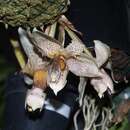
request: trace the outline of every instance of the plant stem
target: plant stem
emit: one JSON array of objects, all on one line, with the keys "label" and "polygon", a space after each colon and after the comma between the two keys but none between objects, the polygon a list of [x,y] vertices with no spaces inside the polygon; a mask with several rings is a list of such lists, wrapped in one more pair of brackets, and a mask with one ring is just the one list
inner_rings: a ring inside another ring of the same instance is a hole
[{"label": "plant stem", "polygon": [[53,23],[55,24],[52,24],[49,32],[49,36],[53,37],[54,39],[56,31],[57,22]]},{"label": "plant stem", "polygon": [[10,40],[12,46],[14,50],[15,55],[21,68],[23,69],[25,65],[25,61],[24,56],[20,48],[18,41],[17,41],[13,39]]}]

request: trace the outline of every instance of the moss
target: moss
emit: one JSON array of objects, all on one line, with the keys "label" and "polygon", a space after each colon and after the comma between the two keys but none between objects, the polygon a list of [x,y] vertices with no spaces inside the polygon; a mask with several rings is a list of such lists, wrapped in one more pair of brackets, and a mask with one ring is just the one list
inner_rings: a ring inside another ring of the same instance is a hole
[{"label": "moss", "polygon": [[17,26],[29,26],[33,27],[38,26],[41,24],[46,24],[54,22],[58,17],[60,14],[64,13],[67,9],[68,0],[1,0],[0,3],[0,19],[1,21],[14,27]]}]

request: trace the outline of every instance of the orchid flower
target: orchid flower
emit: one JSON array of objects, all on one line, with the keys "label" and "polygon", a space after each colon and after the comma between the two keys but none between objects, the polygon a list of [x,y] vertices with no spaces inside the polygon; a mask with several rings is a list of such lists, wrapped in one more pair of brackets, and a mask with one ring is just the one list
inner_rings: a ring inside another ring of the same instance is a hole
[{"label": "orchid flower", "polygon": [[[93,77],[90,82],[91,84],[97,92],[100,98],[103,97],[104,92],[108,90],[109,93],[110,91],[110,95],[112,93],[114,93],[113,87],[113,83],[111,79],[108,74],[107,74],[103,68],[101,68],[100,71],[102,73],[100,77]],[[97,65],[98,63],[98,67],[102,67],[103,64],[107,62],[111,55],[109,46],[108,46],[100,41],[95,40],[94,43],[95,43],[95,47],[94,50],[95,48],[96,58],[95,58]]]},{"label": "orchid flower", "polygon": [[41,69],[45,68],[48,64],[50,62],[46,61],[43,62],[43,59],[37,54],[36,53],[34,50],[34,47],[30,40],[27,32],[20,27],[18,30],[18,31],[20,38],[20,42],[28,59],[27,63],[22,71],[28,73],[29,75],[33,74],[35,70]]},{"label": "orchid flower", "polygon": [[[65,63],[67,67],[65,69],[66,71],[62,71],[62,73],[62,75],[60,79],[59,82],[64,79],[64,82],[60,83],[62,84],[57,90],[57,83],[54,83],[53,81],[53,87],[51,82],[48,82],[48,83],[55,93],[56,90],[56,93],[62,89],[65,85],[66,79],[62,77],[64,75],[67,77],[67,75],[66,70],[67,71],[70,71],[76,75],[82,77],[91,77],[93,85],[95,89],[99,94],[100,92],[100,97],[101,97],[108,87],[112,94],[113,92],[113,86],[112,81],[103,70],[99,69],[103,66],[101,65],[104,65],[111,55],[109,46],[108,46],[100,41],[96,40],[94,41],[95,45],[95,48],[96,58],[89,56],[91,55],[86,55],[84,52],[85,48],[86,48],[84,44],[82,44],[77,40],[74,39],[66,48],[60,46],[59,42],[55,40],[55,41],[48,37],[47,37],[42,33],[38,31],[36,31],[32,33],[33,38],[35,42],[35,46],[41,49],[39,49],[42,54],[42,55],[46,55],[47,57],[54,58],[59,56],[63,56],[64,58],[64,65]],[[93,83],[93,79],[99,77],[100,80],[98,80],[99,84],[97,88],[96,86],[97,85]],[[102,85],[102,79],[104,83]],[[52,43],[53,45],[53,46],[51,45]],[[64,73],[66,73],[66,74],[63,74]]]},{"label": "orchid flower", "polygon": [[[59,64],[61,60],[62,61],[60,58],[61,57],[63,58],[63,64],[66,66],[64,70],[59,69],[61,70],[59,71],[57,70],[55,74],[56,75],[57,71],[58,71],[59,73],[60,77],[58,80],[60,85],[59,89],[56,82],[53,82],[56,80],[57,82],[57,79],[53,80],[49,80],[50,77],[55,77],[55,78],[59,77],[59,76],[51,76],[52,74],[54,75],[54,73],[51,73],[47,76],[49,76],[48,81],[48,85],[52,88],[55,93],[56,93],[61,90],[65,86],[66,78],[64,78],[62,77],[67,77],[67,71],[71,71],[73,73],[78,76],[87,77],[97,77],[101,76],[101,73],[99,68],[95,61],[95,59],[89,56],[84,53],[85,45],[81,44],[76,40],[72,40],[72,42],[65,48],[59,44],[59,41],[57,41],[48,36],[47,36],[43,33],[39,31],[34,31],[30,36],[33,41],[34,45],[42,55],[49,57],[47,58],[55,59],[59,57]],[[63,78],[64,80],[63,82]],[[52,85],[53,83],[53,87]]]},{"label": "orchid flower", "polygon": [[[111,56],[111,54],[109,46],[105,44],[98,40],[94,40],[95,45],[94,49],[96,54],[96,58],[93,58],[89,51],[86,49],[84,50],[87,56],[93,61],[95,61],[95,63],[98,67],[99,68],[101,69],[102,67],[106,67],[107,64],[107,67],[110,67],[111,65],[110,59],[109,59]],[[73,39],[75,39],[79,42],[77,43],[83,44],[82,42],[77,36],[74,32],[76,32],[80,34],[80,32],[78,32],[72,24],[71,21],[70,23],[66,17],[61,17],[60,20],[60,22],[67,32],[68,32],[69,36]],[[100,87],[99,91],[98,89],[96,89],[96,84],[93,84],[94,88],[95,88],[98,93],[102,93],[100,95],[101,98],[102,96],[106,89],[107,91],[108,89],[108,87],[113,88],[113,84],[112,83],[111,85],[112,81],[110,77],[108,79],[110,80],[107,80],[107,78],[105,79],[103,78],[105,78],[105,76],[98,76],[100,77],[100,80],[98,81],[100,84],[98,86]],[[104,84],[103,88],[102,87],[101,82],[102,82],[101,78],[102,79],[104,79],[104,80],[104,81],[107,85],[107,81],[109,84],[109,86],[105,86]],[[113,93],[112,89],[109,89],[111,94],[112,93]],[[92,79],[96,77],[92,77],[91,79]],[[104,87],[105,88],[104,91],[103,90]],[[102,73],[101,70],[99,71]],[[77,67],[78,66],[74,67],[77,68]],[[102,75],[104,74],[100,74]],[[76,73],[76,70],[75,71]]]},{"label": "orchid flower", "polygon": [[[92,83],[97,92],[101,93],[100,95],[104,93],[105,90],[107,90],[108,86],[104,86],[105,89],[104,90],[100,89],[96,89],[95,85],[93,82],[93,78],[97,78],[98,77],[102,79],[103,80],[103,74],[104,74],[103,71],[101,71],[100,67],[107,61],[110,56],[110,50],[108,46],[103,43],[99,41],[94,41],[95,45],[95,48],[96,58],[86,54],[85,51],[86,48],[84,44],[81,44],[78,40],[74,39],[72,41],[66,48],[63,47],[60,42],[49,36],[37,30],[34,30],[32,33],[28,34],[28,38],[32,44],[32,46],[38,50],[41,53],[42,57],[45,56],[52,60],[52,62],[47,68],[48,73],[47,80],[47,84],[54,92],[56,94],[62,89],[63,89],[67,81],[66,80],[68,72],[70,71],[76,75],[82,77],[91,77],[92,79]],[[45,68],[43,59],[41,63],[41,67],[43,63],[43,65]],[[105,82],[107,83],[107,78],[103,81]],[[54,61],[58,62],[55,65]],[[112,86],[112,84],[110,88],[114,87]],[[37,67],[36,61],[35,63],[33,63],[36,64]],[[62,66],[64,66],[63,68],[62,70]],[[101,80],[97,81],[100,82],[100,81]],[[103,85],[98,85],[101,86]],[[102,55],[103,53],[103,57]]]},{"label": "orchid flower", "polygon": [[46,96],[43,90],[45,89],[47,85],[46,84],[46,71],[45,71],[47,66],[49,62],[45,61],[44,61],[35,53],[33,45],[32,46],[31,42],[28,37],[28,33],[21,28],[19,28],[18,31],[20,38],[21,44],[28,58],[27,64],[25,66],[22,71],[24,73],[28,74],[32,76],[34,75],[34,78],[32,82],[29,77],[25,76],[24,79],[26,83],[33,83],[33,85],[32,89],[28,89],[27,92],[25,102],[25,108],[30,112],[32,112],[38,109],[41,111],[44,104],[44,101]]}]

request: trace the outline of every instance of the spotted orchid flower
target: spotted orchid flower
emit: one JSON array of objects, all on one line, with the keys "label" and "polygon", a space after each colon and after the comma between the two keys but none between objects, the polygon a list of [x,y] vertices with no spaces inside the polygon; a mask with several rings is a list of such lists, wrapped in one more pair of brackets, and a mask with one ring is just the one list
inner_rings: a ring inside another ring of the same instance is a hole
[{"label": "spotted orchid flower", "polygon": [[[59,41],[56,40],[37,30],[36,30],[29,34],[29,39],[31,39],[31,42],[36,49],[40,52],[42,56],[45,56],[52,60],[52,62],[49,66],[47,70],[48,74],[47,79],[47,83],[48,85],[54,92],[56,94],[62,89],[63,89],[67,81],[66,80],[68,72],[70,71],[76,75],[82,77],[91,77],[91,82],[97,92],[100,93],[100,97],[101,97],[107,88],[113,88],[111,82],[109,86],[105,86],[105,84],[104,82],[104,86],[103,89],[100,87],[99,86],[103,86],[99,83],[97,88],[95,84],[93,78],[98,78],[102,79],[97,81],[102,83],[102,80],[107,84],[110,80],[108,81],[107,79],[109,78],[104,78],[103,74],[105,75],[103,71],[100,69],[105,62],[107,61],[110,56],[110,50],[108,46],[103,43],[99,41],[94,41],[95,45],[95,49],[96,57],[92,57],[92,55],[88,55],[85,53],[85,49],[86,49],[85,45],[80,43],[78,40],[73,39],[71,43],[65,48],[61,45]],[[110,89],[111,91],[113,90],[111,89]]]},{"label": "spotted orchid flower", "polygon": [[[110,93],[108,94],[113,94],[114,92],[113,86],[113,82],[109,75],[108,75],[102,67],[108,60],[111,56],[110,50],[109,46],[105,44],[98,40],[96,40],[94,41],[95,45],[94,49],[96,54],[96,58],[95,59],[98,66],[98,67],[102,68],[100,69],[101,75],[100,77],[95,77],[91,78],[90,82],[91,84],[97,92],[99,97],[102,98],[104,96],[104,92],[108,91]],[[108,65],[108,64],[109,63],[105,64]]]},{"label": "spotted orchid flower", "polygon": [[[59,42],[47,36],[43,33],[39,31],[33,31],[30,37],[33,39],[34,46],[38,49],[41,54],[48,57],[48,58],[52,58],[53,60],[58,59],[57,63],[61,64],[66,67],[63,69],[61,69],[61,65],[59,65],[59,69],[58,67],[55,72],[56,73],[49,73],[48,84],[53,90],[56,93],[62,89],[64,88],[68,71],[70,71],[76,75],[78,76],[89,77],[99,77],[101,74],[100,70],[97,65],[95,59],[84,53],[85,45],[80,43],[76,40],[72,40],[72,42],[65,48],[59,44]],[[61,87],[57,87],[58,83],[60,86]],[[55,76],[57,75],[57,71],[59,76]],[[59,81],[59,83],[55,82],[55,81]],[[51,79],[53,76],[53,80]],[[60,58],[61,56],[62,58],[62,59]],[[58,66],[58,64],[56,65]],[[53,70],[51,71],[53,72]]]},{"label": "spotted orchid flower", "polygon": [[24,76],[24,79],[26,83],[30,85],[30,83],[33,84],[32,88],[27,90],[27,92],[25,102],[25,107],[29,112],[33,112],[37,110],[39,110],[41,111],[43,107],[46,95],[45,95],[44,91],[47,86],[46,83],[46,79],[47,75],[46,70],[49,63],[48,61],[43,61],[43,60],[39,55],[35,53],[33,45],[32,46],[31,42],[28,37],[28,33],[24,30],[21,28],[19,28],[18,31],[20,37],[20,41],[25,53],[26,53],[27,57],[28,58],[27,63],[23,69],[22,72],[31,76],[33,76],[33,82],[28,76]]}]

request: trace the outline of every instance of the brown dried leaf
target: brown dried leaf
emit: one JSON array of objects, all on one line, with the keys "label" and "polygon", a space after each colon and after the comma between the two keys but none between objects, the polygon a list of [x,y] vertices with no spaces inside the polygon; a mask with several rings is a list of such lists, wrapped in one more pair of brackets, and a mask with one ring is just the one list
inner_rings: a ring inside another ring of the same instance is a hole
[{"label": "brown dried leaf", "polygon": [[112,66],[113,74],[115,80],[119,82],[125,82],[123,81],[128,80],[129,82],[130,76],[130,71],[129,73],[130,69],[130,58],[124,51],[117,49],[113,49],[112,47],[111,52],[112,57],[111,55]]}]

